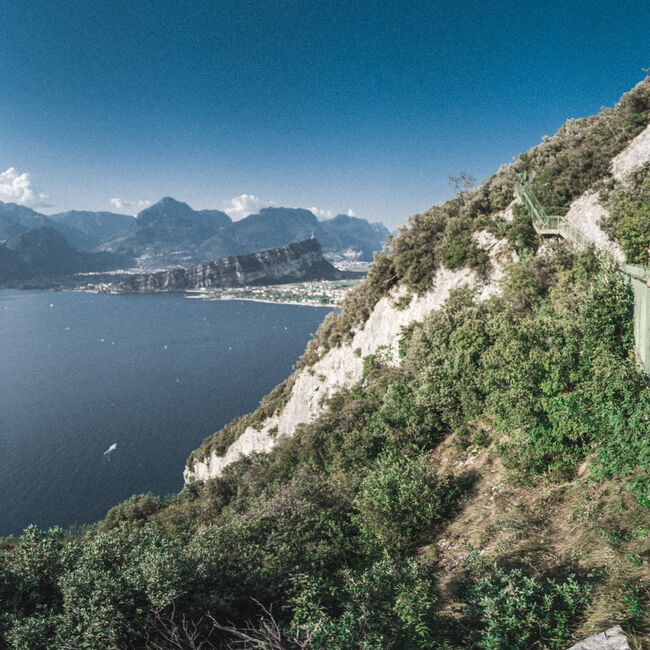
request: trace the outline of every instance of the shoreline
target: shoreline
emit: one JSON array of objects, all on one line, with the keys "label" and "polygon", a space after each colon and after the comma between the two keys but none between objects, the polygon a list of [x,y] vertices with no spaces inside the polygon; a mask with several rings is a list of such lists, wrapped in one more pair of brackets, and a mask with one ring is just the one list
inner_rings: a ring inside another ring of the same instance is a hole
[{"label": "shoreline", "polygon": [[280,305],[289,305],[335,309],[340,309],[340,305],[332,304],[314,304],[305,302],[291,301],[274,301],[255,298],[239,297],[229,298],[219,297],[207,297],[198,293],[194,295],[185,295],[185,298],[190,299],[200,299],[210,301],[246,301]]}]

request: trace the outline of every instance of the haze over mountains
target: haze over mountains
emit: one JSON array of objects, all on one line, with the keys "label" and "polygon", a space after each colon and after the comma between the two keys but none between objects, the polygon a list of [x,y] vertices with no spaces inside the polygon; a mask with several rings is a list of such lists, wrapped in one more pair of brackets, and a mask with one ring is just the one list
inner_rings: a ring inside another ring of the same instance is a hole
[{"label": "haze over mountains", "polygon": [[185,203],[166,196],[156,204],[141,211],[137,217],[110,212],[71,211],[47,216],[21,205],[0,202],[0,285],[35,277],[42,278],[80,272],[135,267],[145,270],[193,265],[220,258],[251,253],[314,237],[319,241],[326,257],[331,260],[350,259],[370,261],[374,251],[381,250],[389,233],[383,225],[344,215],[320,222],[310,210],[276,207],[263,209],[234,223],[226,213],[218,210],[195,210]]}]

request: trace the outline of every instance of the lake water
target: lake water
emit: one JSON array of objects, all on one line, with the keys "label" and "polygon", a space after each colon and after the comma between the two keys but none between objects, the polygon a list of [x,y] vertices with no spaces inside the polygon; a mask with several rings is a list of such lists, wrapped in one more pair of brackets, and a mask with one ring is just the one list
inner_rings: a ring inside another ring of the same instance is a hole
[{"label": "lake water", "polygon": [[[265,394],[287,377],[312,334],[327,314],[328,309],[238,301],[189,300],[178,294],[122,296],[61,292],[0,290],[0,535],[19,534],[30,522],[42,527],[97,521],[112,506],[137,493],[169,494],[181,490],[185,459],[204,439],[236,416],[253,410]],[[115,443],[117,448],[105,456],[104,452]]]}]

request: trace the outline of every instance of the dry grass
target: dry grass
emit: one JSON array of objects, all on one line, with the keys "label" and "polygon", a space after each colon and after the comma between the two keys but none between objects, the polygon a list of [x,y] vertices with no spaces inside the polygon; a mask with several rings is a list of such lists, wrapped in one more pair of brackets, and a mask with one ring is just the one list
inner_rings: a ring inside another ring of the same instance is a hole
[{"label": "dry grass", "polygon": [[532,573],[554,577],[573,573],[592,583],[592,601],[574,637],[578,640],[617,624],[622,625],[635,649],[650,649],[650,511],[641,507],[622,482],[595,483],[589,480],[588,462],[580,466],[576,479],[562,483],[540,482],[536,485],[520,485],[510,480],[493,447],[461,451],[452,436],[441,444],[434,454],[433,461],[440,471],[457,474],[472,472],[475,478],[472,491],[453,519],[438,536],[420,550],[438,569],[441,605],[445,614],[458,617],[465,605],[456,600],[454,586],[461,577],[463,564],[471,553],[487,565],[495,562],[503,566],[519,566]]}]

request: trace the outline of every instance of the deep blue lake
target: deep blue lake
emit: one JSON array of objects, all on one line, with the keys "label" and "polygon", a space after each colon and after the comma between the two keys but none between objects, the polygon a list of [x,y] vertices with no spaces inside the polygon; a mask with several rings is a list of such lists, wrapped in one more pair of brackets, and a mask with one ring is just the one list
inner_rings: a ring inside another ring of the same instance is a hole
[{"label": "deep blue lake", "polygon": [[[31,522],[43,527],[91,522],[103,518],[109,508],[136,493],[151,492],[163,496],[182,489],[182,474],[187,456],[203,439],[237,416],[253,410],[265,394],[287,377],[310,337],[328,313],[328,309],[249,302],[189,300],[178,294],[124,296],[61,292],[0,290],[0,535],[18,534]],[[114,443],[115,451],[103,454]]]}]

